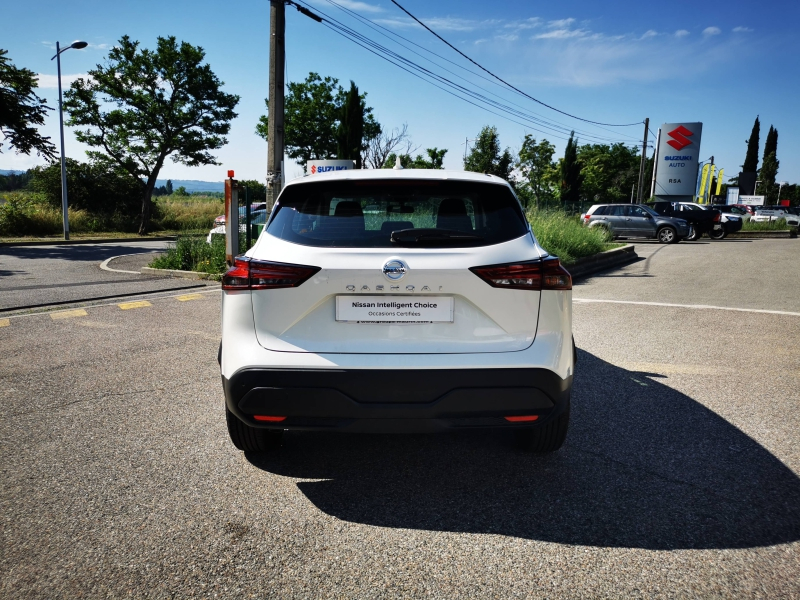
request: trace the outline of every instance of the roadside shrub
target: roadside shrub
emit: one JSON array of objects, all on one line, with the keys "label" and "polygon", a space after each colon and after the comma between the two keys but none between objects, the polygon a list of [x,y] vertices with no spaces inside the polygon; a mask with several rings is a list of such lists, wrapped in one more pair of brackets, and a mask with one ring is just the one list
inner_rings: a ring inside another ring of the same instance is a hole
[{"label": "roadside shrub", "polygon": [[600,228],[588,228],[581,224],[579,216],[571,216],[557,210],[540,210],[530,209],[527,213],[527,217],[540,244],[550,253],[559,257],[564,264],[574,263],[577,259],[599,253],[612,247],[608,232]]},{"label": "roadside shrub", "polygon": [[782,218],[777,220],[765,222],[756,222],[748,221],[743,224],[742,231],[762,231],[785,230],[790,227],[787,225],[786,220]]},{"label": "roadside shrub", "polygon": [[212,244],[207,244],[205,236],[179,236],[176,242],[168,248],[166,253],[155,258],[149,266],[153,268],[195,271],[216,274],[224,273],[227,269],[225,258],[225,241],[224,236],[212,236]]}]

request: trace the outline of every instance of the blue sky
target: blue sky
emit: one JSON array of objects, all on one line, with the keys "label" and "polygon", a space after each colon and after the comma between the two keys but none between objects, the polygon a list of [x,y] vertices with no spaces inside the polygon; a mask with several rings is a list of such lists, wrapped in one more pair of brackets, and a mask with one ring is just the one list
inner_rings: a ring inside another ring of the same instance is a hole
[{"label": "blue sky", "polygon": [[[779,128],[779,179],[800,183],[800,38],[796,34],[800,2],[663,3],[566,1],[556,3],[401,0],[401,4],[477,62],[530,95],[571,114],[606,123],[633,123],[650,117],[653,132],[664,122],[703,121],[702,159],[712,155],[729,177],[735,175],[744,159],[747,138],[757,113],[762,123],[761,150],[770,124]],[[42,74],[40,94],[56,105],[54,46],[82,39],[91,44],[86,50],[69,50],[61,56],[64,81],[69,82],[103,60],[109,48],[125,33],[150,48],[159,36],[171,35],[206,49],[208,61],[228,92],[242,96],[227,145],[216,154],[222,165],[191,168],[168,162],[160,174],[162,178],[222,181],[227,169],[234,169],[238,178],[265,179],[267,143],[253,134],[267,94],[269,15],[267,0],[242,0],[232,3],[137,0],[52,2],[38,2],[35,16],[24,2],[6,4],[1,44],[15,64]],[[549,139],[562,156],[566,134],[513,122],[461,101],[388,63],[287,6],[287,74],[290,81],[303,80],[311,70],[336,77],[345,87],[351,79],[365,92],[379,122],[388,129],[407,123],[415,146],[448,148],[445,167],[461,169],[465,138],[474,138],[484,124],[497,126],[502,144],[518,150],[525,132]],[[479,86],[560,128],[577,129],[580,141],[621,140],[634,144],[642,138],[642,127],[599,128],[551,111],[462,69],[478,70],[414,23],[388,0],[335,0],[339,4],[385,28],[419,45],[411,48],[466,78],[462,86]],[[327,0],[306,0],[308,4],[405,56],[451,78],[449,74],[363,24]],[[7,151],[0,155],[0,169],[24,169],[40,162],[39,158],[16,155]],[[84,160],[84,149],[67,130],[67,155]],[[57,115],[53,111],[44,130],[57,141]],[[298,166],[287,167],[289,178],[302,173]],[[430,50],[460,66],[456,66],[426,53]]]}]

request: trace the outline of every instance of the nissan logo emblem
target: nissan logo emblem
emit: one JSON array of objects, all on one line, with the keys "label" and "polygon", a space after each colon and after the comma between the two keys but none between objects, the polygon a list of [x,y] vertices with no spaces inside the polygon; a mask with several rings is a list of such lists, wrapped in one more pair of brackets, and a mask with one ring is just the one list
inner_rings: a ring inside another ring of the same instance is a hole
[{"label": "nissan logo emblem", "polygon": [[384,276],[391,281],[396,281],[402,279],[409,268],[400,260],[392,259],[385,263],[382,269]]}]

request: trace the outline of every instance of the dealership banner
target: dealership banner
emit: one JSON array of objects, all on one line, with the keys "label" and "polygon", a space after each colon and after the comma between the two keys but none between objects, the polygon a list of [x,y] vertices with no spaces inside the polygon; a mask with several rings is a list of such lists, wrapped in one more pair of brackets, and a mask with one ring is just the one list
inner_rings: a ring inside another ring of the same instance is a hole
[{"label": "dealership banner", "polygon": [[354,160],[338,159],[330,159],[324,160],[312,159],[308,161],[306,166],[308,174],[313,174],[354,169]]},{"label": "dealership banner", "polygon": [[698,168],[700,160],[700,144],[702,133],[702,123],[670,123],[662,125],[657,156],[655,196],[694,196],[696,191]]}]

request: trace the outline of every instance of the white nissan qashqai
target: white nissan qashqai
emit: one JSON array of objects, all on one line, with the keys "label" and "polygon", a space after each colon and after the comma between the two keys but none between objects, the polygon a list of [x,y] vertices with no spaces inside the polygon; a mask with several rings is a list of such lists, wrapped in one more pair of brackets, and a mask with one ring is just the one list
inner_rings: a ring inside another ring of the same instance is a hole
[{"label": "white nissan qashqai", "polygon": [[229,433],[235,447],[246,452],[277,448],[284,430],[334,430],[350,432],[426,432],[470,428],[502,428],[514,430],[523,446],[535,451],[557,451],[566,437],[576,356],[571,331],[571,275],[539,245],[509,184],[498,177],[469,172],[410,170],[350,170],[298,178],[285,186],[257,243],[224,275],[220,361]]}]

